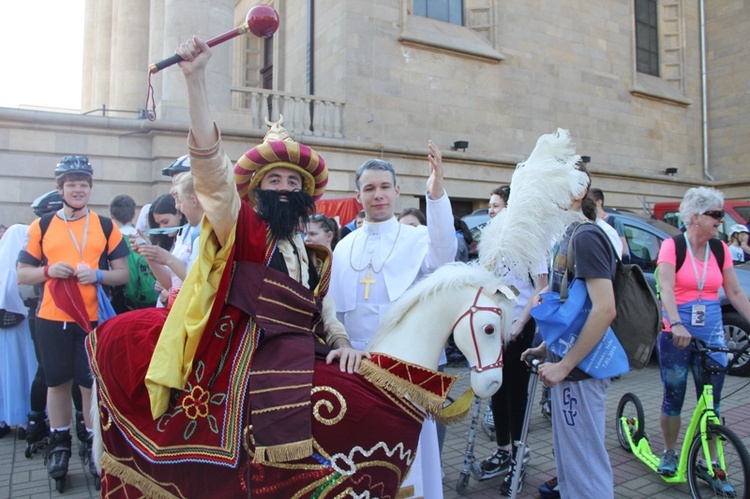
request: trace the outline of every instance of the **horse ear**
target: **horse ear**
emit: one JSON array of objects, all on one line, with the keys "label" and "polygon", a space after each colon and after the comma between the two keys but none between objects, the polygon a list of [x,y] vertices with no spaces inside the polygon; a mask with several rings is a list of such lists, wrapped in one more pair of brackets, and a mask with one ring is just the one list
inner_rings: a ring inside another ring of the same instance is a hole
[{"label": "horse ear", "polygon": [[505,285],[500,285],[496,288],[495,293],[499,293],[505,296],[507,299],[515,301],[517,297],[517,293],[515,292],[509,287]]}]

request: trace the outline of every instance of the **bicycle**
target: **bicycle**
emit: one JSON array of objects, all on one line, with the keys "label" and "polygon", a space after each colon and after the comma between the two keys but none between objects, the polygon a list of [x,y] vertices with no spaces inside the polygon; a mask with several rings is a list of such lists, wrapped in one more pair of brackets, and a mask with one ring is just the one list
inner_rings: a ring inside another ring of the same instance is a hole
[{"label": "bicycle", "polygon": [[[710,347],[700,340],[693,338],[692,346],[701,356],[701,369],[703,373],[703,390],[691,417],[679,455],[678,468],[673,476],[660,475],[668,483],[688,483],[693,498],[718,497],[747,498],[750,493],[750,454],[740,438],[722,423],[714,409],[714,399],[711,377],[727,371],[747,350],[750,345],[740,349],[721,347]],[[619,402],[615,420],[618,440],[623,449],[631,452],[655,472],[661,458],[651,450],[649,436],[646,432],[643,408],[637,396],[632,393],[625,393]],[[708,362],[709,354],[714,352],[731,354],[735,357],[724,367]],[[708,487],[704,487],[702,482],[708,483]],[[711,457],[713,451],[715,458]]]}]

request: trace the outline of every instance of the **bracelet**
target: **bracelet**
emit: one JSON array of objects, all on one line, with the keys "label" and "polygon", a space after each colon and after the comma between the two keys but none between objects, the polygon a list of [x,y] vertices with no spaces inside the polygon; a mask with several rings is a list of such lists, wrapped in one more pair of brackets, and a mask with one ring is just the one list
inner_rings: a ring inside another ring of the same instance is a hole
[{"label": "bracelet", "polygon": [[45,278],[50,279],[51,277],[49,273],[50,265],[46,265],[43,269],[43,273]]},{"label": "bracelet", "polygon": [[102,270],[97,269],[96,272],[97,280],[97,284],[101,283],[103,279],[103,274]]},{"label": "bracelet", "polygon": [[681,321],[677,321],[670,323],[670,329],[675,327],[678,326],[684,326],[684,323]]},{"label": "bracelet", "polygon": [[213,125],[218,137],[218,139],[216,143],[210,147],[206,148],[198,148],[191,145],[192,139],[192,130],[190,130],[188,140],[188,148],[191,158],[207,160],[216,157],[220,151],[221,141],[221,133],[214,121]]}]

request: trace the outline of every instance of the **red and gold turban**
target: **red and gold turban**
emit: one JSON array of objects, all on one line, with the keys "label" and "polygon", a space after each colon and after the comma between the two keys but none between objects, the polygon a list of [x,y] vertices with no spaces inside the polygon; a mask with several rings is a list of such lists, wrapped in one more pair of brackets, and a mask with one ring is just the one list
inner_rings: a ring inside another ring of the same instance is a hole
[{"label": "red and gold turban", "polygon": [[266,135],[262,144],[249,150],[239,159],[234,168],[234,178],[240,197],[252,204],[256,202],[251,193],[257,188],[265,174],[272,169],[280,167],[291,169],[300,173],[303,180],[303,189],[317,201],[322,197],[328,182],[328,171],[323,158],[313,149],[303,144],[293,141],[285,129],[281,127],[283,117],[276,123],[268,123],[271,128]]}]

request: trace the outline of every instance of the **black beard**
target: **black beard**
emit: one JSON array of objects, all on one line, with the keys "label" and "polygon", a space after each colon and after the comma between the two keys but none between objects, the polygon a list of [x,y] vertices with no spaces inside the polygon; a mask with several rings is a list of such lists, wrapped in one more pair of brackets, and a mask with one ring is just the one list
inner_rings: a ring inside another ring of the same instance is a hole
[{"label": "black beard", "polygon": [[[309,215],[315,211],[315,203],[311,196],[302,190],[290,192],[261,189],[255,189],[254,194],[257,201],[257,213],[269,226],[271,233],[280,239],[285,239],[290,237],[300,230],[300,225],[305,226],[309,220]],[[283,194],[287,200],[280,200]]]}]

